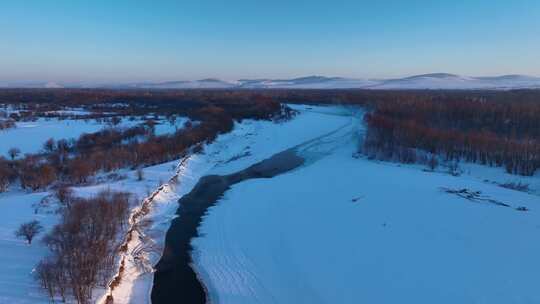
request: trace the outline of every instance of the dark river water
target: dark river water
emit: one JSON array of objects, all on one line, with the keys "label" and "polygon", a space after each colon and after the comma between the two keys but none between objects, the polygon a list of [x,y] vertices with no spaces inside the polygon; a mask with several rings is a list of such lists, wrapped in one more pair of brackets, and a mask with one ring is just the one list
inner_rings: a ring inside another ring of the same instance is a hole
[{"label": "dark river water", "polygon": [[191,255],[192,251],[191,240],[198,236],[198,228],[208,209],[216,203],[231,186],[246,180],[256,178],[271,178],[301,166],[304,162],[303,158],[297,155],[294,149],[290,149],[275,155],[248,168],[229,175],[210,175],[202,177],[191,191],[179,200],[178,217],[174,219],[166,235],[165,246],[162,257],[156,267],[151,298],[153,304],[173,303],[197,303],[204,304],[207,300],[207,294],[204,286],[197,276],[191,265],[193,261]]}]

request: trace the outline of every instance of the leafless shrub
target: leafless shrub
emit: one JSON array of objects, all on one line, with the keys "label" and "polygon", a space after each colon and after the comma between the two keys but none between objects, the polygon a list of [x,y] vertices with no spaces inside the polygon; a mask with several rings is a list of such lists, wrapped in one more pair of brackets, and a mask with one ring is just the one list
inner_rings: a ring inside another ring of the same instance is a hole
[{"label": "leafless shrub", "polygon": [[499,185],[504,188],[520,191],[524,192],[528,192],[529,190],[529,184],[523,183],[520,181],[518,182],[507,182]]},{"label": "leafless shrub", "polygon": [[40,201],[33,204],[32,205],[32,206],[34,210],[34,214],[38,214],[38,213],[42,212],[51,206],[51,200],[53,196],[52,195],[48,195],[44,197],[40,200]]},{"label": "leafless shrub", "polygon": [[21,152],[19,148],[13,147],[8,150],[8,153],[12,160],[14,160]]},{"label": "leafless shrub", "polygon": [[143,168],[138,168],[136,171],[137,182],[138,181],[142,181],[144,178],[144,173],[142,169]]},{"label": "leafless shrub", "polygon": [[59,261],[56,261],[50,258],[46,258],[40,262],[37,266],[35,270],[35,275],[36,279],[40,282],[41,287],[47,290],[49,297],[53,303],[57,295],[60,296],[62,302],[66,302],[66,293],[68,282],[63,271],[64,269]]},{"label": "leafless shrub", "polygon": [[73,190],[67,186],[66,185],[62,185],[57,188],[55,195],[60,203],[64,206],[68,208],[70,207],[71,200],[73,199]]},{"label": "leafless shrub", "polygon": [[432,154],[428,161],[428,168],[432,171],[433,171],[437,168],[439,163],[436,156]]},{"label": "leafless shrub", "polygon": [[448,166],[448,173],[453,176],[458,176],[461,174],[459,166],[459,163],[456,161],[452,161]]},{"label": "leafless shrub", "polygon": [[7,160],[2,157],[0,157],[0,193],[3,192],[7,191],[9,186],[16,176],[16,173],[10,165]]},{"label": "leafless shrub", "polygon": [[45,151],[50,153],[53,152],[56,146],[56,144],[53,138],[49,138],[44,144],[43,147]]},{"label": "leafless shrub", "polygon": [[17,230],[15,231],[15,235],[20,238],[24,238],[29,243],[27,244],[31,244],[33,238],[43,230],[43,226],[36,220],[32,220],[32,221],[25,223],[21,224]]}]

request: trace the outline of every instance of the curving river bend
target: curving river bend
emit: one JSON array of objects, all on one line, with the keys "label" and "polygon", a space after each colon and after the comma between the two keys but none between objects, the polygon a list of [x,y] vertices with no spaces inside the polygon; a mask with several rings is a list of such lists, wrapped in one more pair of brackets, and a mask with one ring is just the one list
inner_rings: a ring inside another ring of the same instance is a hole
[{"label": "curving river bend", "polygon": [[204,286],[197,277],[196,273],[191,266],[192,260],[191,255],[192,249],[191,240],[198,236],[198,228],[209,207],[213,206],[232,185],[254,178],[271,178],[301,166],[304,162],[303,158],[297,155],[295,149],[288,149],[238,172],[228,175],[209,175],[201,178],[191,192],[184,196],[179,201],[180,206],[177,212],[180,216],[174,219],[166,235],[165,246],[162,257],[158,263],[156,269],[151,297],[152,303],[199,303],[203,304],[207,302],[207,298]]},{"label": "curving river bend", "polygon": [[156,266],[151,296],[151,300],[153,304],[184,303],[198,303],[203,304],[208,302],[207,290],[192,267],[192,251],[191,240],[199,236],[198,229],[208,209],[217,203],[228,189],[233,185],[249,179],[260,178],[271,178],[297,168],[303,165],[308,165],[328,155],[337,147],[348,141],[358,132],[354,116],[359,112],[353,111],[338,115],[350,117],[349,121],[335,130],[276,154],[271,157],[235,173],[227,175],[208,175],[201,178],[190,193],[183,196],[179,201],[178,216],[172,222],[165,239],[165,246],[162,257]]}]

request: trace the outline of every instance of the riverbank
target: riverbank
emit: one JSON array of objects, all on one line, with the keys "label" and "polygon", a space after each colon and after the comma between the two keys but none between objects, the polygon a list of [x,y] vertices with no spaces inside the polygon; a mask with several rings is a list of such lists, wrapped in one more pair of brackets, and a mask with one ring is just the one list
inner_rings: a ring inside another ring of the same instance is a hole
[{"label": "riverbank", "polygon": [[232,174],[223,176],[217,175],[211,175],[202,177],[190,193],[182,197],[179,201],[180,206],[177,212],[179,217],[175,218],[167,232],[163,256],[156,266],[156,271],[154,275],[154,282],[151,299],[153,304],[168,303],[179,301],[189,303],[199,303],[203,304],[207,302],[206,290],[191,266],[192,262],[192,248],[191,243],[192,239],[199,236],[198,229],[203,217],[207,212],[231,186],[246,180],[257,178],[271,178],[301,166],[305,160],[296,154],[295,150],[290,149],[279,153],[248,168]]},{"label": "riverbank", "polygon": [[[538,196],[502,187],[489,181],[485,177],[503,182],[508,178],[500,168],[480,168],[472,174],[452,175],[443,169],[435,172],[427,171],[422,166],[373,161],[358,155],[355,135],[363,131],[351,126],[348,133],[346,127],[328,137],[323,137],[297,149],[306,162],[302,167],[271,179],[250,179],[232,186],[204,219],[199,229],[200,236],[192,241],[194,252],[194,268],[208,288],[209,302],[216,304],[292,303],[476,303],[538,303],[540,299],[535,283],[540,264],[537,258],[540,251]],[[441,187],[477,191],[487,198],[526,208],[521,211],[484,202],[476,202],[442,191]],[[488,175],[480,176],[488,170]]]},{"label": "riverbank", "polygon": [[[245,120],[240,123],[236,123],[232,132],[221,135],[211,144],[206,145],[202,153],[192,155],[184,165],[173,188],[168,186],[166,195],[157,196],[157,204],[153,204],[150,212],[144,221],[144,227],[145,241],[149,242],[150,246],[144,246],[146,265],[155,265],[161,257],[164,246],[166,232],[176,215],[178,198],[190,193],[201,177],[205,175],[231,175],[272,156],[280,151],[288,150],[302,143],[327,133],[343,124],[343,119],[335,113],[341,113],[343,109],[336,107],[324,107],[292,105],[300,114],[290,121],[277,123],[266,121]],[[134,266],[126,269],[118,287],[113,291],[114,304],[134,303],[141,304],[150,303],[154,272],[139,267],[138,258],[133,257]],[[151,179],[157,183],[158,179],[165,181],[172,176],[159,173],[167,171],[171,174],[172,163],[158,166],[169,170],[149,171],[145,170],[145,180]],[[133,253],[142,253],[139,245]],[[141,193],[141,197],[146,197],[150,193]]]}]

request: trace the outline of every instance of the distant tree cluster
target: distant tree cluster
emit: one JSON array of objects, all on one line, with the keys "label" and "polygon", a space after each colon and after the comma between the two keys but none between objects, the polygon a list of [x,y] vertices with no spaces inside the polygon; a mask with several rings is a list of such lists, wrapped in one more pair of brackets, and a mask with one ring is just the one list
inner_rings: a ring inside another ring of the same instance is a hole
[{"label": "distant tree cluster", "polygon": [[13,128],[15,127],[15,121],[11,119],[0,119],[0,130],[3,130]]},{"label": "distant tree cluster", "polygon": [[[438,99],[430,100],[402,100],[393,101],[376,104],[374,112],[366,115],[365,118],[368,128],[364,144],[364,152],[373,157],[409,163],[430,160],[435,155],[445,161],[464,161],[504,167],[508,173],[532,176],[540,166],[540,102],[534,103],[488,102],[483,99],[445,100]],[[419,151],[426,152],[432,157],[419,157]]]},{"label": "distant tree cluster", "polygon": [[104,191],[91,198],[64,197],[70,201],[61,210],[61,221],[44,238],[44,242],[51,251],[51,255],[42,260],[36,268],[36,278],[47,292],[53,301],[55,297],[60,297],[64,302],[71,295],[77,303],[85,304],[90,302],[93,288],[105,285],[112,275],[119,247],[118,234],[125,230],[129,213],[129,194],[121,192]]}]

